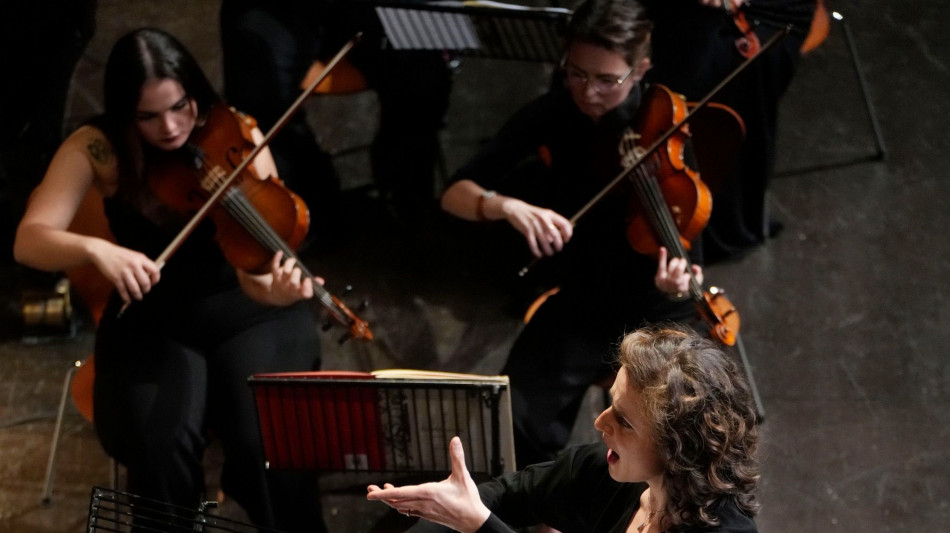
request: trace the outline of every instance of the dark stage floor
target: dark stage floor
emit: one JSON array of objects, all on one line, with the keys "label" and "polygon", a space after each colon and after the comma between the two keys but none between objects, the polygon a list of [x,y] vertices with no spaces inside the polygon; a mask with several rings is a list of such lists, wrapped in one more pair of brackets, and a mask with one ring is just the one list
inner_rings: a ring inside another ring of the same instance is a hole
[{"label": "dark stage floor", "polygon": [[[844,29],[836,22],[827,41],[804,60],[781,109],[778,166],[785,174],[773,183],[771,199],[773,214],[785,224],[784,233],[740,261],[709,267],[706,279],[727,289],[742,316],[743,339],[765,410],[760,526],[761,531],[940,531],[950,523],[950,368],[948,361],[950,306],[950,242],[943,231],[950,225],[950,145],[945,129],[950,81],[950,39],[947,3],[933,0],[874,1],[830,3],[845,14],[887,152],[883,160],[876,159],[877,145]],[[370,198],[354,194],[337,243],[309,260],[334,292],[349,284],[372,302],[365,314],[378,338],[373,343],[336,345],[337,330],[326,334],[324,368],[366,370],[405,367],[485,373],[497,372],[520,325],[505,286],[483,268],[485,262],[459,245],[467,229],[436,217],[425,225],[395,224]],[[66,369],[91,351],[92,333],[80,323],[78,334],[23,343],[17,321],[25,274],[8,262],[1,267],[5,338],[0,343],[0,531],[37,532],[83,531],[91,486],[110,484],[110,466],[89,424],[69,404],[64,421],[51,504],[41,502],[54,419]],[[67,106],[68,128],[98,109],[103,62],[115,37],[145,23],[165,28],[182,38],[220,85],[217,2],[99,0],[97,32],[78,67]],[[454,170],[509,113],[544,88],[548,71],[539,65],[466,59],[456,77],[443,144],[448,171]],[[364,151],[347,152],[372,140],[377,106],[373,92],[311,101],[307,110],[327,148],[342,154],[335,160],[351,188],[370,181]],[[356,496],[332,494],[325,501],[326,519],[333,531],[367,532],[385,510]],[[575,437],[590,438],[589,419],[583,415]],[[209,478],[214,485],[218,452],[209,453]]]}]

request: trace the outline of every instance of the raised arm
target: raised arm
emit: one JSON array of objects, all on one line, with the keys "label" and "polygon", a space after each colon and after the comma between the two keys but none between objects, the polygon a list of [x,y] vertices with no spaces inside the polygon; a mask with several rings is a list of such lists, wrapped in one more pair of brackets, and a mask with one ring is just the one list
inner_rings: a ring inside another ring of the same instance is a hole
[{"label": "raised arm", "polygon": [[417,516],[430,521],[444,525],[462,533],[473,533],[479,530],[492,513],[481,501],[478,490],[465,465],[463,448],[459,438],[455,437],[451,440],[449,449],[452,471],[449,477],[442,481],[402,487],[396,487],[387,483],[381,488],[376,485],[369,485],[367,499],[380,501],[408,516]]}]

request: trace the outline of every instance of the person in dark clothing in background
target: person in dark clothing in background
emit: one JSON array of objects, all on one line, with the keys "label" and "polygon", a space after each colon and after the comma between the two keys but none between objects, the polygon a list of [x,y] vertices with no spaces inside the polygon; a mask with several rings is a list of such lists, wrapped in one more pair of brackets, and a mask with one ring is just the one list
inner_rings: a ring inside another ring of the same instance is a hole
[{"label": "person in dark clothing in background", "polygon": [[[649,67],[650,24],[643,6],[634,0],[588,0],[575,11],[568,28],[561,83],[514,114],[497,135],[457,172],[454,183],[443,193],[442,206],[447,212],[469,221],[504,221],[523,236],[526,245],[536,257],[546,256],[559,263],[555,280],[560,290],[544,302],[516,339],[501,373],[511,377],[516,456],[519,466],[549,460],[566,445],[587,388],[612,378],[609,356],[616,342],[627,332],[649,323],[672,321],[703,327],[693,304],[685,297],[692,273],[701,285],[703,279],[698,244],[691,249],[692,272],[687,271],[685,258],[672,258],[662,246],[657,257],[634,251],[627,238],[628,196],[609,194],[574,227],[568,219],[619,173],[621,142],[630,135],[641,103],[641,78]],[[535,156],[548,164],[540,178],[530,177],[531,191],[521,184],[528,177],[517,172],[519,163]]]},{"label": "person in dark clothing in background", "polygon": [[732,17],[722,9],[722,1],[733,2],[735,9],[741,9],[762,44],[775,33],[790,24],[791,28],[789,35],[752,64],[712,100],[732,107],[742,118],[746,127],[746,136],[733,173],[714,195],[712,216],[702,238],[706,263],[740,257],[781,230],[781,224],[770,215],[767,192],[769,183],[774,174],[777,108],[781,97],[789,86],[801,55],[800,51],[815,11],[815,0],[758,0],[748,3],[743,0],[646,0],[650,18],[654,21],[652,67],[645,78],[648,82],[661,83],[695,101],[701,99],[745,59],[740,53],[741,35]]},{"label": "person in dark clothing in background", "polygon": [[[301,93],[301,82],[315,60],[328,60],[354,34],[362,32],[361,42],[346,57],[378,94],[380,105],[379,129],[370,151],[374,179],[389,208],[400,218],[413,222],[434,209],[435,177],[439,157],[438,131],[442,128],[451,86],[451,72],[441,51],[397,51],[386,48],[382,27],[370,2],[356,1],[315,0],[311,2],[242,0],[223,0],[220,11],[226,99],[232,104],[255,117],[266,132]],[[300,194],[311,207],[316,233],[335,216],[339,207],[340,182],[328,154],[321,149],[302,112],[297,114],[271,144],[279,170],[289,188]]]}]

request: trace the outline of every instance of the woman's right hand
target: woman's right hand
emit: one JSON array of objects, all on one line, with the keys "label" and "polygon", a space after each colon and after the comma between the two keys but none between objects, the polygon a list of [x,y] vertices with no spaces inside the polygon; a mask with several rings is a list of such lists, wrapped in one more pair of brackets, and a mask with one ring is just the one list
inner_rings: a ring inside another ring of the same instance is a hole
[{"label": "woman's right hand", "polygon": [[441,204],[444,210],[463,219],[489,221],[505,219],[526,238],[530,250],[537,257],[544,255],[552,255],[561,250],[572,237],[573,227],[570,221],[555,211],[530,204],[519,199],[501,194],[486,195],[486,189],[471,180],[465,179],[454,183],[442,195]]},{"label": "woman's right hand", "polygon": [[409,486],[397,487],[387,483],[380,487],[372,484],[367,487],[367,500],[380,501],[408,516],[416,516],[448,527],[463,533],[474,533],[488,520],[491,512],[480,499],[478,489],[465,464],[463,445],[457,436],[450,441],[449,452],[451,464],[451,473],[448,478],[440,482],[432,482]]},{"label": "woman's right hand", "polygon": [[94,265],[115,287],[123,301],[127,304],[134,300],[141,300],[160,279],[160,267],[146,255],[140,252],[119,246],[103,239],[95,239],[89,246],[89,254]]},{"label": "woman's right hand", "polygon": [[524,236],[532,253],[537,257],[544,255],[549,256],[562,250],[565,244],[570,241],[573,233],[573,227],[570,221],[558,213],[550,209],[538,207],[512,197],[499,198],[500,208],[508,222]]}]

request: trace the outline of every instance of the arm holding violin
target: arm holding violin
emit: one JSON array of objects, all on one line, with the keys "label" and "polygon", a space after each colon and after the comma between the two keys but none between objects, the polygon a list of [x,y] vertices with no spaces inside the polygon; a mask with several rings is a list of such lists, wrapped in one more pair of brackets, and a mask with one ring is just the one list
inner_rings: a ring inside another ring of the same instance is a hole
[{"label": "arm holding violin", "polygon": [[313,282],[323,285],[324,281],[320,276],[313,279],[303,277],[301,270],[297,267],[295,258],[289,258],[284,261],[282,252],[277,252],[272,260],[270,273],[257,275],[240,270],[236,270],[241,288],[250,298],[264,305],[277,306],[288,306],[300,300],[313,298],[314,293]]},{"label": "arm holding violin", "polygon": [[14,246],[14,255],[17,261],[30,267],[48,271],[58,271],[85,264],[92,263],[113,284],[124,301],[140,300],[160,278],[160,269],[152,260],[140,252],[119,246],[105,239],[79,234],[68,229],[82,201],[91,186],[106,188],[104,176],[116,176],[116,162],[109,143],[98,129],[86,126],[73,133],[58,149],[41,183],[34,191],[17,231]]},{"label": "arm holding violin", "polygon": [[[277,167],[271,151],[270,152],[269,146],[265,146],[257,155],[253,162],[253,167],[256,175],[260,179],[265,179],[270,176],[278,177]],[[262,143],[264,139],[264,135],[259,128],[255,126],[251,130],[251,136],[254,143],[258,145]]]},{"label": "arm holding violin", "polygon": [[[261,304],[275,306],[288,306],[300,300],[312,298],[314,294],[313,283],[323,284],[323,280],[318,277],[312,280],[304,277],[295,257],[284,260],[283,253],[279,251],[272,257],[270,273],[257,275],[236,269],[239,284],[246,295]],[[275,162],[269,148],[265,147],[256,156],[253,163],[255,174],[260,179],[278,176]],[[255,127],[250,131],[254,142],[260,144],[264,137],[259,128]]]}]

